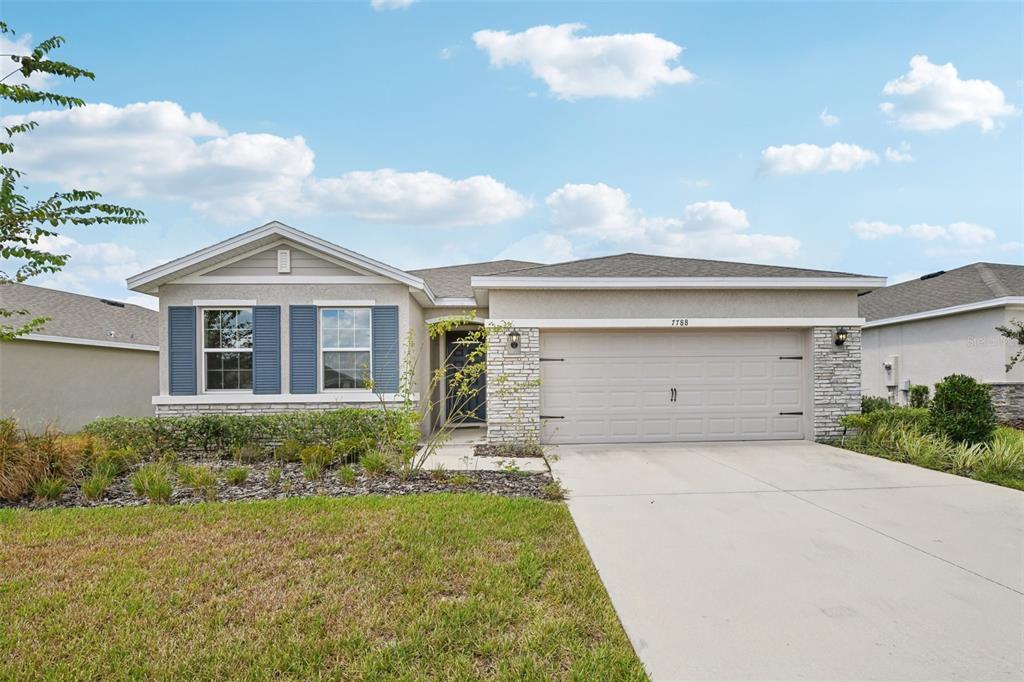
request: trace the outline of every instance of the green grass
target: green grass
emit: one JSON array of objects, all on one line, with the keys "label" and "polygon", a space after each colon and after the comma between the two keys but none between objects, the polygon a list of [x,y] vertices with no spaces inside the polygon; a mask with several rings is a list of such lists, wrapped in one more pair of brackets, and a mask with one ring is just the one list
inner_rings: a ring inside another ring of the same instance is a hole
[{"label": "green grass", "polygon": [[416,679],[591,680],[646,680],[565,506],[534,500],[458,494],[384,498],[311,498],[261,502],[36,511],[0,510],[0,675],[0,679],[189,678],[412,680]]}]

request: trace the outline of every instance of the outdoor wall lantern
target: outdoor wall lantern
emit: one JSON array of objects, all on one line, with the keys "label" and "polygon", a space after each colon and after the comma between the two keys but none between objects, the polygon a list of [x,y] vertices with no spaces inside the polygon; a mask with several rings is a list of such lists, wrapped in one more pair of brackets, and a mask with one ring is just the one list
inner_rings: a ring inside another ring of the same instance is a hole
[{"label": "outdoor wall lantern", "polygon": [[509,347],[514,350],[519,348],[521,339],[520,332],[517,330],[512,330],[508,335]]},{"label": "outdoor wall lantern", "polygon": [[845,327],[841,327],[836,330],[834,337],[834,342],[836,346],[840,346],[844,345],[848,338],[848,331]]}]

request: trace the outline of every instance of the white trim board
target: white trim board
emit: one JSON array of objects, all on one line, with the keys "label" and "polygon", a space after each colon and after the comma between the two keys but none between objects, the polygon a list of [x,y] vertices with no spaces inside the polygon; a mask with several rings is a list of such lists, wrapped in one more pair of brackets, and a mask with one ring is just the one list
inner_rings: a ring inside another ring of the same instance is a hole
[{"label": "white trim board", "polygon": [[[382,397],[387,402],[403,402],[404,397],[396,393],[377,394],[370,391],[360,390],[351,390],[351,392],[334,392],[327,394],[255,394],[244,392],[238,392],[214,394],[182,395],[159,395],[152,398],[152,405],[225,404],[269,404],[320,403],[325,404],[336,403],[340,404],[357,403],[377,403]],[[412,401],[418,401],[418,394],[413,394]]]},{"label": "white trim board", "polygon": [[883,326],[932,318],[1013,305],[1024,305],[1024,296],[1011,296],[940,308],[906,315],[886,318],[865,322],[863,328],[869,328]]},{"label": "white trim board", "polygon": [[329,300],[315,299],[312,305],[319,307],[371,307],[376,305],[376,301],[372,299],[364,300]]},{"label": "white trim board", "polygon": [[194,299],[191,304],[195,307],[250,307],[258,305],[255,299],[248,300],[231,299]]},{"label": "white trim board", "polygon": [[14,340],[27,340],[43,342],[47,342],[121,349],[155,352],[159,352],[159,346],[155,345],[131,343],[125,342],[88,339],[29,333],[25,335],[19,336]]},{"label": "white trim board", "polygon": [[280,285],[299,284],[343,284],[350,285],[373,284],[398,284],[389,278],[375,276],[310,275],[297,276],[293,275],[261,275],[257,276],[233,275],[188,275],[175,280],[174,283],[189,284],[276,284]]},{"label": "white trim board", "polygon": [[864,318],[578,318],[554,318],[534,319],[519,318],[506,320],[488,319],[488,325],[508,325],[515,328],[566,329],[668,329],[683,332],[688,329],[727,328],[741,328],[748,327],[773,328],[796,327],[800,328],[821,327],[857,327],[863,325]]},{"label": "white trim board", "polygon": [[532,289],[767,289],[871,289],[885,286],[887,279],[878,277],[536,277],[479,276],[470,278],[473,288]]}]

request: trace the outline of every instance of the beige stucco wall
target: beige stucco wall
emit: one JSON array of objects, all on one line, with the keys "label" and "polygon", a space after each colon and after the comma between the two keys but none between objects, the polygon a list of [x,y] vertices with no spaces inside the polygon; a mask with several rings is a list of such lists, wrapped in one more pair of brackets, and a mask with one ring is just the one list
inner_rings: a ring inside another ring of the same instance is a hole
[{"label": "beige stucco wall", "polygon": [[[898,356],[896,382],[908,379],[915,384],[924,384],[930,387],[950,373],[963,373],[985,382],[1024,381],[1024,365],[1006,374],[1004,367],[1008,355],[1012,354],[1012,347],[994,328],[1014,318],[1024,320],[1024,309],[994,308],[879,327],[863,329],[862,382],[864,395],[887,396],[886,377],[882,364],[891,356]],[[907,397],[901,394],[901,403]]]},{"label": "beige stucco wall", "polygon": [[21,340],[0,342],[0,416],[14,416],[26,427],[36,430],[52,425],[66,431],[74,431],[95,418],[109,416],[152,416],[155,412],[150,400],[158,388],[158,353],[150,351],[105,348],[73,344]]},{"label": "beige stucco wall", "polygon": [[852,291],[806,290],[631,290],[625,291],[491,290],[489,296],[489,311],[491,319],[612,318],[640,318],[827,317],[858,317],[856,293]]},{"label": "beige stucco wall", "polygon": [[[289,305],[312,305],[315,300],[373,300],[376,305],[396,305],[399,309],[400,354],[403,358],[407,351],[406,334],[410,326],[410,308],[416,303],[411,299],[408,286],[399,284],[338,285],[322,284],[173,284],[160,287],[160,349],[167,349],[167,307],[172,306],[191,306],[195,300],[238,300],[255,301],[257,305],[281,305],[282,345],[282,393],[288,393],[289,361]],[[161,357],[159,371],[160,381],[159,385],[160,395],[168,395],[168,374],[166,357]]]}]

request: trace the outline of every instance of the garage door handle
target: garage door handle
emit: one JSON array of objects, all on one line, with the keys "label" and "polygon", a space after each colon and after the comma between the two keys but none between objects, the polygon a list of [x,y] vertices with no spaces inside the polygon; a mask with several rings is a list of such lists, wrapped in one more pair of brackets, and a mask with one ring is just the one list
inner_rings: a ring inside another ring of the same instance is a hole
[{"label": "garage door handle", "polygon": [[675,388],[671,388],[670,391],[670,402],[676,402],[677,396],[677,389]]},{"label": "garage door handle", "polygon": [[540,415],[540,419],[544,420],[545,419],[566,419],[564,418],[566,417],[562,416]]},{"label": "garage door handle", "polygon": [[779,356],[780,361],[781,360],[802,360],[804,356]]},{"label": "garage door handle", "polygon": [[788,416],[796,416],[803,415],[803,411],[797,411],[795,412],[780,412],[779,415]]}]

